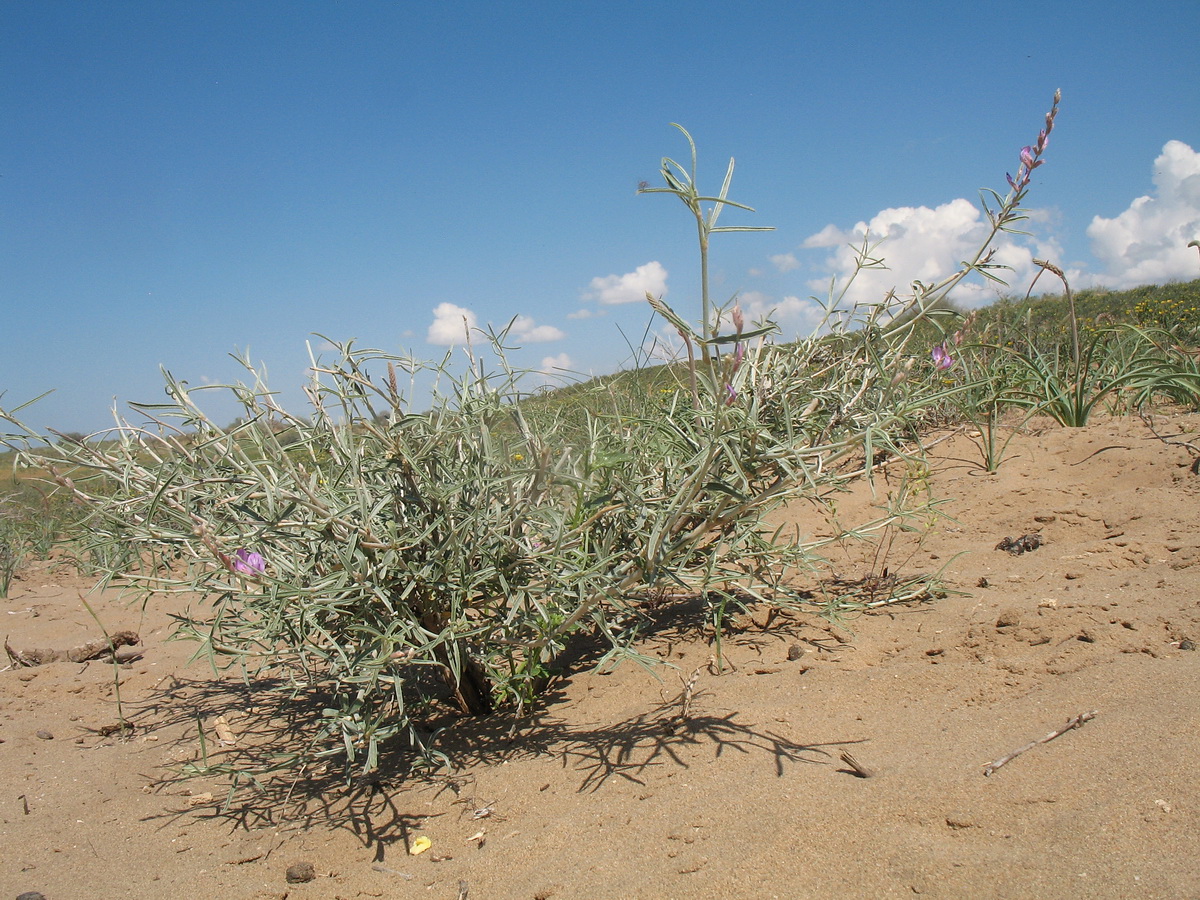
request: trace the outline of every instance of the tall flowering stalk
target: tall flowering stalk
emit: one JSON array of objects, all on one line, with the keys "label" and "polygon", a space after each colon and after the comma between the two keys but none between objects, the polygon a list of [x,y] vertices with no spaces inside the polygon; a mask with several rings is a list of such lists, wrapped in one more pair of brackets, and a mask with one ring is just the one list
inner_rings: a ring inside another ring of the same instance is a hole
[{"label": "tall flowering stalk", "polygon": [[1034,145],[1023,147],[1019,154],[1020,162],[1016,178],[1009,174],[1006,177],[1017,203],[1028,189],[1033,171],[1045,162],[1040,158],[1046,150],[1058,111],[1058,105],[1061,99],[1061,91],[1056,91],[1052,108],[1046,115],[1045,126],[1040,132]]},{"label": "tall flowering stalk", "polygon": [[[889,337],[902,330],[909,330],[923,315],[942,301],[960,282],[974,271],[989,281],[1005,284],[992,270],[1006,267],[993,261],[997,250],[991,245],[1001,232],[1017,233],[1015,225],[1026,218],[1022,205],[1030,188],[1032,172],[1046,162],[1043,158],[1059,111],[1062,90],[1055,90],[1051,108],[1045,115],[1045,123],[1033,144],[1022,147],[1018,154],[1019,162],[1016,176],[1005,173],[1010,189],[1004,197],[992,189],[981,190],[981,205],[992,227],[972,259],[963,263],[959,270],[941,281],[931,285],[917,284],[917,292],[909,307],[916,315],[896,316],[894,325],[884,333]],[[868,259],[861,267],[866,268],[873,267],[880,261],[869,258],[868,252],[871,248],[865,245],[860,255]]]}]

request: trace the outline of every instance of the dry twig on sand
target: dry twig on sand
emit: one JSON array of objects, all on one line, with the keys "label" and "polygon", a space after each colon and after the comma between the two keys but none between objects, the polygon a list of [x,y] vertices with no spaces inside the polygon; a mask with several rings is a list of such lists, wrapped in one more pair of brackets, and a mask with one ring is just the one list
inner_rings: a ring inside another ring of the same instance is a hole
[{"label": "dry twig on sand", "polygon": [[844,750],[840,754],[841,761],[847,765],[858,778],[869,778],[875,775],[874,771],[857,760],[852,754]]},{"label": "dry twig on sand", "polygon": [[1048,742],[1060,736],[1070,730],[1081,727],[1085,723],[1096,716],[1096,710],[1075,716],[1069,719],[1065,725],[1041,738],[1037,739],[989,764],[985,768],[983,774],[989,776],[998,769],[1016,757],[1024,753],[1039,744]]},{"label": "dry twig on sand", "polygon": [[704,666],[696,668],[684,684],[679,699],[679,711],[663,720],[671,729],[678,729],[686,727],[690,717],[691,705],[700,673]]}]

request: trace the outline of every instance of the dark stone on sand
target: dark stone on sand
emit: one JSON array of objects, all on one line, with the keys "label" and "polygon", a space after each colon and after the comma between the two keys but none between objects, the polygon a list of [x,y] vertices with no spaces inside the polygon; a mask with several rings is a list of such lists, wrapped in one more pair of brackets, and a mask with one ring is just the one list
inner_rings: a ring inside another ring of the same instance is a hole
[{"label": "dark stone on sand", "polygon": [[24,892],[17,896],[16,900],[46,900],[45,896],[40,892],[36,891],[31,891],[27,892]]},{"label": "dark stone on sand", "polygon": [[308,862],[301,862],[289,866],[286,872],[286,879],[288,883],[292,884],[312,882],[316,876],[314,865]]},{"label": "dark stone on sand", "polygon": [[1000,612],[994,626],[999,629],[1014,627],[1020,624],[1020,612],[1014,609],[1007,609]]}]

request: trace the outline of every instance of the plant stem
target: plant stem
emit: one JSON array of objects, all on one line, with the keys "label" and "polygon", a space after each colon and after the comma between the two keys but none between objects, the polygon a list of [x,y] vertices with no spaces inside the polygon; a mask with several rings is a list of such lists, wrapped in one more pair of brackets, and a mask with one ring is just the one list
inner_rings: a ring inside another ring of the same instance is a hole
[{"label": "plant stem", "polygon": [[710,328],[711,306],[709,290],[708,251],[709,238],[706,226],[698,204],[695,211],[697,219],[700,252],[702,308],[701,335],[703,339],[701,343],[702,360],[707,365],[710,360],[710,352],[708,344],[708,339],[715,336],[717,324],[713,323]]}]

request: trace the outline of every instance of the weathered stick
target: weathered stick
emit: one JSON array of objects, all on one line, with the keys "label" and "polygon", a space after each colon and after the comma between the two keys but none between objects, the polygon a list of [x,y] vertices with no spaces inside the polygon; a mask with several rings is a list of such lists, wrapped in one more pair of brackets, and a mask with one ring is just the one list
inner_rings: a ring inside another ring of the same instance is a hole
[{"label": "weathered stick", "polygon": [[57,661],[85,662],[110,655],[118,648],[140,644],[140,637],[132,631],[118,631],[111,636],[111,642],[107,639],[95,639],[66,651],[47,649],[35,649],[20,651],[13,648],[6,639],[4,648],[10,660],[17,667],[34,667]]},{"label": "weathered stick", "polygon": [[1073,729],[1078,728],[1096,716],[1096,710],[1078,715],[1069,719],[1065,725],[1041,738],[1037,739],[989,764],[985,767],[983,774],[988,777],[995,771],[1013,759],[1039,744],[1046,743]]}]

